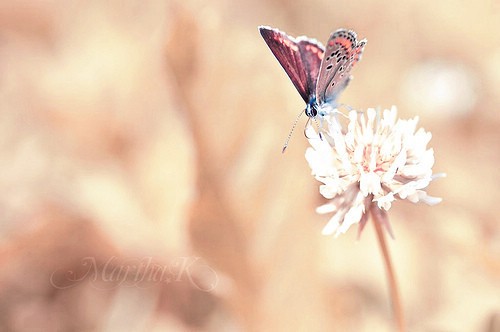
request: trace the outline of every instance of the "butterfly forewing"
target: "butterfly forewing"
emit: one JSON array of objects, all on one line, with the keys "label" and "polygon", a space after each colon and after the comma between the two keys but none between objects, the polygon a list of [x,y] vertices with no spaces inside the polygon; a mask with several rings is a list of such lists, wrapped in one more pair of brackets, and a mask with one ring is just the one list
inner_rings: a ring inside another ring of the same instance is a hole
[{"label": "butterfly forewing", "polygon": [[338,96],[345,88],[349,82],[350,78],[350,71],[360,58],[366,41],[364,40],[357,42],[356,32],[340,29],[331,34],[329,39],[326,48],[320,70],[316,89],[316,93],[319,104],[328,103],[335,103]]},{"label": "butterfly forewing", "polygon": [[307,104],[311,96],[315,93],[318,74],[323,54],[323,46],[315,41],[304,37],[295,39],[280,31],[269,27],[262,26],[258,28],[263,38],[285,71],[300,94]]}]

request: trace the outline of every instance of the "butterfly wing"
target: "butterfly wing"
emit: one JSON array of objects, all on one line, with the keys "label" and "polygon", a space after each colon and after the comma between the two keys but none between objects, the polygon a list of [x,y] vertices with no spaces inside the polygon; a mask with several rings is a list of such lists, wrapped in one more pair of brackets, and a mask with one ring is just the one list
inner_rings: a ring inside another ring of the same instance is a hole
[{"label": "butterfly wing", "polygon": [[300,37],[296,39],[276,29],[260,25],[259,30],[264,40],[283,68],[306,103],[308,103],[311,96],[316,93],[316,85],[320,67],[324,51],[324,47],[315,40],[304,37]]},{"label": "butterfly wing", "polygon": [[309,97],[316,93],[316,86],[318,79],[320,68],[324,53],[324,48],[318,41],[302,36],[296,39],[300,50],[300,52],[305,69],[307,78],[307,85],[309,88]]},{"label": "butterfly wing", "polygon": [[316,88],[316,95],[319,104],[328,103],[335,103],[338,96],[346,87],[350,80],[350,71],[355,64],[360,60],[366,41],[366,40],[357,41],[357,37],[355,32],[351,30],[340,29],[331,34],[327,44],[323,61],[322,61]]}]

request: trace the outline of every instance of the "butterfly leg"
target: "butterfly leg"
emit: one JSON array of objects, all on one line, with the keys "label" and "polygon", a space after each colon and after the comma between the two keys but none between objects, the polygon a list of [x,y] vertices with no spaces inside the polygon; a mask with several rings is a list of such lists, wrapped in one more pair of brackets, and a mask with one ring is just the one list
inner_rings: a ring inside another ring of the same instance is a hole
[{"label": "butterfly leg", "polygon": [[306,132],[312,118],[313,120],[314,118],[314,123],[315,121],[317,128],[318,126],[318,135],[321,140],[323,140],[323,136],[321,132],[321,128],[318,123],[315,117],[311,118],[312,117],[309,117],[304,128],[304,135],[307,139],[311,139],[316,137],[309,137]]},{"label": "butterfly leg", "polygon": [[318,130],[318,134],[321,141],[322,140],[323,142],[323,137],[321,133],[322,129],[322,125],[321,127],[318,122],[316,117],[312,118],[314,119],[314,121],[316,124]]},{"label": "butterfly leg", "polygon": [[311,119],[309,116],[308,119],[305,125],[304,130],[304,135],[307,139],[311,139],[312,138],[307,135],[307,129],[309,125]]}]

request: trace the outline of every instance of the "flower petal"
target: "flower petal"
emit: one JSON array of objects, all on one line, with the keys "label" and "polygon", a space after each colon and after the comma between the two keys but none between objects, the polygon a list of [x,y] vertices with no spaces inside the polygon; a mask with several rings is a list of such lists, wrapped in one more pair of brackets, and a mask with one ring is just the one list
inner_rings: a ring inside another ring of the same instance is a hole
[{"label": "flower petal", "polygon": [[[385,216],[385,211],[389,210],[396,199],[406,199],[412,202],[423,202],[431,205],[440,202],[439,198],[428,196],[424,189],[429,185],[431,181],[442,175],[431,173],[434,162],[434,150],[426,147],[433,135],[421,128],[417,130],[418,117],[407,120],[397,119],[397,111],[394,106],[389,110],[384,110],[381,117],[379,110],[369,109],[364,113],[353,110],[349,112],[347,127],[343,129],[339,120],[341,113],[332,111],[320,113],[320,124],[328,123],[327,130],[323,129],[325,139],[321,139],[311,126],[306,131],[311,147],[306,150],[305,156],[314,177],[321,182],[320,194],[331,201],[317,209],[318,214],[333,213],[332,217],[323,230],[323,234],[343,234],[354,224],[366,221],[366,209],[372,207]],[[390,226],[387,221],[385,226],[390,232]]]}]

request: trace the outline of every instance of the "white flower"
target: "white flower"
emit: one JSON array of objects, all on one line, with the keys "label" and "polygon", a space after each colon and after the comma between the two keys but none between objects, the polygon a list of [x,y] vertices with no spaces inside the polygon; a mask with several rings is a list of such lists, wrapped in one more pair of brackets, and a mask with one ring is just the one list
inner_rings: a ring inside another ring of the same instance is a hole
[{"label": "white flower", "polygon": [[[384,110],[382,114],[374,109],[369,109],[364,113],[350,110],[347,128],[343,129],[337,120],[338,114],[331,113],[324,116],[327,126],[327,131],[322,133],[322,140],[312,127],[307,127],[307,136],[311,145],[306,151],[305,156],[316,179],[321,182],[320,193],[330,201],[317,209],[318,214],[333,213],[332,217],[323,230],[324,235],[345,233],[352,224],[360,223],[360,231],[366,221],[366,213],[374,203],[385,212],[390,209],[392,202],[398,199],[406,199],[415,203],[421,201],[431,205],[440,202],[440,198],[428,196],[424,190],[433,179],[442,175],[433,175],[432,168],[434,161],[433,150],[426,147],[432,135],[422,129],[416,130],[418,117],[408,120],[396,120],[397,109],[393,107],[389,110]],[[391,231],[387,222],[386,227]]]}]

